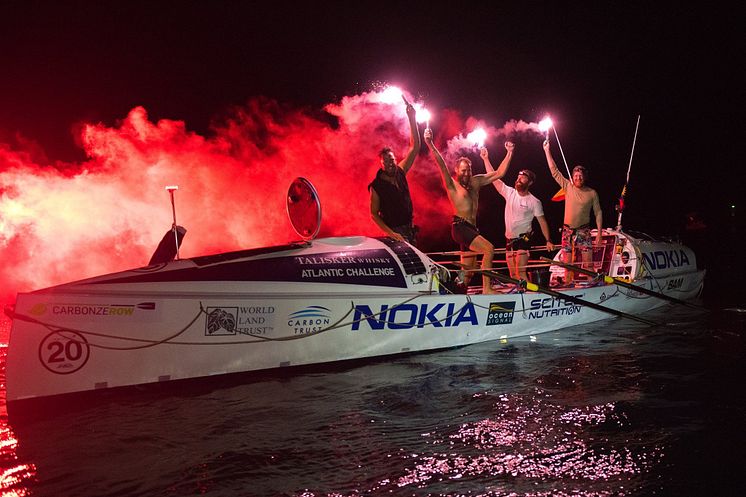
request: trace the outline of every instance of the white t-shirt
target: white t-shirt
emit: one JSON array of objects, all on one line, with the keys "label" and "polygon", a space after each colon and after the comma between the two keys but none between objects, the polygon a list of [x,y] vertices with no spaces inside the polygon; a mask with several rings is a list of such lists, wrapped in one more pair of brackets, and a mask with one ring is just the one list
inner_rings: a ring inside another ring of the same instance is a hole
[{"label": "white t-shirt", "polygon": [[507,239],[517,238],[521,234],[531,231],[533,218],[544,215],[541,201],[530,193],[522,197],[514,188],[506,185],[501,179],[494,182],[498,192],[506,199],[505,216],[505,224],[506,228],[505,235]]}]

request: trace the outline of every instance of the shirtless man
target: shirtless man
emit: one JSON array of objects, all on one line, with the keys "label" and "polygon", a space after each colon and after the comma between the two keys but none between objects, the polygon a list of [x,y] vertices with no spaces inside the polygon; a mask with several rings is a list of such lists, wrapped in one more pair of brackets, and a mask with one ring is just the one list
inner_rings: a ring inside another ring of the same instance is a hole
[{"label": "shirtless man", "polygon": [[[564,177],[559,171],[551,154],[549,140],[544,140],[543,147],[551,175],[559,185],[566,192],[565,199],[564,222],[562,233],[562,244],[561,257],[563,262],[572,264],[574,249],[579,249],[582,254],[582,266],[590,269],[593,252],[593,243],[590,232],[591,210],[594,212],[597,231],[595,242],[597,246],[601,245],[603,230],[602,212],[597,192],[585,184],[587,173],[583,166],[574,166],[571,181]],[[573,282],[575,274],[571,271],[565,271],[567,283]]]},{"label": "shirtless man", "polygon": [[[434,144],[431,129],[426,129],[424,134],[425,142],[432,152],[439,167],[454,214],[451,234],[453,238],[460,246],[462,252],[467,251],[477,252],[483,254],[481,270],[488,270],[492,269],[493,251],[494,247],[487,239],[480,235],[476,225],[476,218],[480,188],[495,181],[504,175],[512,158],[514,148],[514,144],[510,142],[505,143],[507,154],[497,170],[486,174],[472,175],[471,162],[468,158],[462,157],[456,160],[453,177],[449,172],[444,160]],[[472,271],[476,266],[476,256],[461,254],[461,263],[467,270],[464,283],[468,286]],[[493,293],[489,276],[483,274],[483,293]]]}]

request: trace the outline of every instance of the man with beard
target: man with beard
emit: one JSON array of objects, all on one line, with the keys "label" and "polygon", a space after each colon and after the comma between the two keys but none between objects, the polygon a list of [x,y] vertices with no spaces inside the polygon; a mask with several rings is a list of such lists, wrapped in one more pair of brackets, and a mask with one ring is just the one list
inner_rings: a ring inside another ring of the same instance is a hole
[{"label": "man with beard", "polygon": [[[493,183],[494,188],[506,199],[505,215],[506,258],[511,278],[527,281],[526,267],[529,259],[530,241],[532,234],[532,221],[536,217],[546,242],[547,250],[554,250],[554,246],[551,240],[548,224],[545,218],[541,201],[528,191],[535,180],[535,175],[532,170],[524,169],[519,172],[515,182],[515,188],[512,188],[499,179]],[[480,152],[488,173],[494,170],[489,160],[487,148]]]},{"label": "man with beard", "polygon": [[[446,190],[454,212],[451,234],[453,239],[459,244],[462,252],[468,251],[481,253],[483,257],[481,270],[488,270],[492,269],[493,251],[494,247],[487,239],[481,236],[476,226],[476,221],[479,193],[480,188],[501,178],[507,169],[513,154],[514,144],[510,142],[505,143],[507,154],[497,170],[486,174],[472,175],[471,166],[471,161],[465,157],[457,158],[454,170],[455,175],[451,176],[441,155],[433,143],[432,130],[426,129],[424,135],[426,143],[432,152],[440,169]],[[463,282],[467,287],[471,277],[471,272],[476,266],[476,255],[461,254],[461,265],[467,270]],[[483,293],[494,293],[491,287],[490,277],[483,274]]]},{"label": "man with beard", "polygon": [[381,167],[378,171],[375,179],[367,186],[370,193],[370,211],[372,220],[377,224],[386,235],[399,241],[407,241],[414,245],[416,241],[416,230],[413,224],[413,208],[406,176],[421,148],[421,143],[415,116],[416,112],[413,106],[402,96],[406,106],[406,112],[410,126],[410,147],[405,158],[397,164],[396,158],[392,150],[388,147],[383,148],[379,153]]},{"label": "man with beard", "polygon": [[[595,242],[597,246],[601,244],[603,229],[602,213],[597,192],[586,185],[587,171],[583,166],[577,166],[573,168],[571,180],[566,179],[559,171],[551,154],[549,141],[545,140],[543,145],[549,169],[553,178],[565,192],[565,200],[564,223],[562,231],[562,262],[573,264],[575,250],[580,249],[582,256],[582,265],[590,270],[593,252],[593,242],[591,238],[590,215],[593,209],[597,233]],[[574,272],[566,271],[566,282],[571,283],[574,278]]]}]

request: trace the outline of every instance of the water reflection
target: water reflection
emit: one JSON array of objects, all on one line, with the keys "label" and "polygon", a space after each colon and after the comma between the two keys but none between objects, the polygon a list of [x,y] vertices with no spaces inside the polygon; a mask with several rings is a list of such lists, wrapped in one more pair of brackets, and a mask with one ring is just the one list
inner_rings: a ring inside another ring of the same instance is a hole
[{"label": "water reflection", "polygon": [[17,453],[18,441],[8,422],[5,400],[5,360],[7,353],[8,322],[0,318],[0,340],[4,342],[0,344],[0,472],[0,489],[3,497],[19,497],[29,495],[28,485],[32,482],[36,474],[36,469],[34,465],[20,461]]},{"label": "water reflection", "polygon": [[[547,495],[563,491],[576,495],[605,495],[618,494],[619,488],[660,461],[664,453],[661,446],[646,446],[643,440],[630,440],[622,446],[610,445],[598,427],[615,430],[624,425],[624,414],[619,412],[614,403],[571,408],[554,403],[538,388],[532,396],[509,394],[498,395],[491,417],[465,423],[452,430],[439,430],[423,435],[431,449],[427,454],[412,454],[410,464],[405,474],[391,483],[398,487],[422,487],[425,483],[469,479],[489,480],[494,482],[489,489],[493,492],[515,495],[517,488],[526,488],[520,495]],[[474,397],[495,397],[495,392],[485,392]],[[601,482],[590,486],[588,482]]]},{"label": "water reflection", "polygon": [[29,495],[29,491],[25,484],[34,478],[37,469],[32,465],[26,464],[19,464],[17,454],[16,456],[17,441],[14,437],[12,431],[5,425],[5,421],[0,421],[0,467],[4,468],[0,474],[0,489],[3,497],[18,496],[24,496]]}]

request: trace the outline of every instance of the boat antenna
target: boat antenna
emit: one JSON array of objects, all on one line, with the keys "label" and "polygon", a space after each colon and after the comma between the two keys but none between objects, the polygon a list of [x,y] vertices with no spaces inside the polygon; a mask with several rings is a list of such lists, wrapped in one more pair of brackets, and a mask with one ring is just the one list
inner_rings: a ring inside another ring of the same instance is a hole
[{"label": "boat antenna", "polygon": [[572,179],[572,175],[570,172],[569,167],[564,154],[558,135],[556,130],[556,126],[552,126],[562,157],[568,174],[569,179]]},{"label": "boat antenna", "polygon": [[622,226],[622,216],[624,208],[624,203],[627,187],[630,177],[631,166],[636,143],[640,120],[640,115],[638,114],[630,157],[628,167],[625,183],[621,193],[617,207],[618,214],[618,218],[616,230],[621,232]]},{"label": "boat antenna", "polygon": [[175,245],[176,251],[176,260],[180,259],[179,258],[179,247],[177,227],[175,206],[174,193],[179,187],[175,185],[170,186],[166,186],[165,189],[169,192],[172,208],[173,219],[172,230],[174,234]]}]

